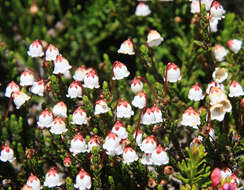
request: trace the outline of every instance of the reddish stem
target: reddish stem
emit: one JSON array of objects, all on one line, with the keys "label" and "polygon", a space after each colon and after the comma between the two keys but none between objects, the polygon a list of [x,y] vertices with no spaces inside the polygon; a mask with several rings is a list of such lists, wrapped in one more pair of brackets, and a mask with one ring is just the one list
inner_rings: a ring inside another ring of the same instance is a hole
[{"label": "reddish stem", "polygon": [[140,56],[135,47],[135,45],[132,39],[130,38],[128,39],[132,42],[134,53],[135,51],[135,54],[139,59],[141,62],[146,63],[146,61]]},{"label": "reddish stem", "polygon": [[136,141],[136,137],[137,139],[138,132],[140,128],[141,117],[144,112],[146,111],[147,107],[146,107],[142,109],[139,115],[139,117],[137,125],[136,133],[135,138],[135,143]]},{"label": "reddish stem", "polygon": [[13,91],[10,96],[9,103],[8,104],[8,108],[3,121],[4,123],[6,119],[8,116],[8,112],[9,114],[10,106],[12,101],[12,97]]},{"label": "reddish stem", "polygon": [[241,136],[242,126],[242,105],[240,102],[239,113],[239,124],[238,135]]},{"label": "reddish stem", "polygon": [[106,155],[106,151],[104,151],[102,157],[101,162],[100,160],[100,165],[102,165]]},{"label": "reddish stem", "polygon": [[31,68],[27,68],[27,70],[31,71],[35,76],[38,80],[39,82],[41,80],[37,73]]},{"label": "reddish stem", "polygon": [[166,67],[165,75],[164,88],[164,99],[166,99],[167,93],[167,78],[168,68],[168,64]]},{"label": "reddish stem", "polygon": [[152,92],[156,99],[157,101],[158,99],[158,97],[155,92],[152,88],[148,81],[143,77],[139,76],[137,77],[136,78],[136,79],[140,79],[144,81],[148,86]]}]

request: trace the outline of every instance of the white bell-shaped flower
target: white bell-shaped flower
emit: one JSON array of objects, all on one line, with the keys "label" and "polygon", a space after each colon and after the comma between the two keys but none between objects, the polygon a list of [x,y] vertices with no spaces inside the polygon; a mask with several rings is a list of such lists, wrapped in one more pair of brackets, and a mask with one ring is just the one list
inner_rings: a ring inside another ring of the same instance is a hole
[{"label": "white bell-shaped flower", "polygon": [[211,17],[209,21],[209,29],[208,27],[209,31],[209,32],[216,33],[218,30],[218,25],[219,19],[215,18],[216,17]]},{"label": "white bell-shaped flower", "polygon": [[157,104],[154,104],[154,106],[152,108],[153,113],[155,117],[155,121],[154,124],[163,122],[162,113],[160,109],[155,105]]},{"label": "white bell-shaped flower", "polygon": [[78,81],[83,82],[84,80],[85,75],[87,71],[85,66],[83,65],[79,67],[75,70],[74,76],[73,74],[73,79]]},{"label": "white bell-shaped flower", "polygon": [[134,43],[130,40],[132,39],[128,39],[122,43],[119,50],[118,49],[118,53],[124,54],[133,55],[135,54],[133,44]]},{"label": "white bell-shaped flower", "polygon": [[53,119],[53,117],[52,113],[48,111],[48,109],[44,110],[39,116],[38,121],[37,123],[38,127],[43,128],[47,128],[51,127]]},{"label": "white bell-shaped flower", "polygon": [[137,6],[135,12],[136,16],[147,16],[151,14],[151,11],[148,5],[142,2],[140,2]]},{"label": "white bell-shaped flower", "polygon": [[36,40],[29,46],[29,50],[27,52],[28,56],[35,57],[42,57],[44,54],[41,42],[39,41],[41,40]]},{"label": "white bell-shaped flower", "polygon": [[83,169],[82,168],[78,174],[77,173],[76,180],[76,184],[75,182],[74,187],[80,190],[83,190],[90,189],[92,184],[91,178],[89,174]]},{"label": "white bell-shaped flower", "polygon": [[142,141],[142,146],[141,144],[140,148],[144,153],[150,153],[150,154],[156,149],[157,145],[157,140],[155,136],[152,135],[147,137]]},{"label": "white bell-shaped flower", "polygon": [[53,107],[53,112],[54,116],[58,116],[66,118],[67,116],[67,108],[66,104],[62,101],[58,103]]},{"label": "white bell-shaped flower", "polygon": [[59,135],[68,131],[68,129],[66,127],[65,123],[62,118],[58,117],[54,119],[52,123],[50,131],[52,134],[56,134]]},{"label": "white bell-shaped flower", "polygon": [[38,176],[36,176],[31,173],[31,174],[28,179],[26,184],[32,188],[32,190],[40,190],[41,188],[40,180],[36,177]]},{"label": "white bell-shaped flower", "polygon": [[102,138],[96,135],[92,137],[88,142],[88,147],[87,152],[90,153],[91,152],[93,147],[98,147],[96,148],[100,149],[101,139]]},{"label": "white bell-shaped flower", "polygon": [[56,60],[56,58],[59,54],[59,50],[53,45],[51,44],[47,47],[46,54],[46,58],[45,56],[46,61],[52,61]]},{"label": "white bell-shaped flower", "polygon": [[43,80],[39,80],[38,82],[34,82],[31,88],[30,87],[30,91],[34,94],[41,96],[43,96],[44,91],[45,89],[45,85]]},{"label": "white bell-shaped flower", "polygon": [[216,81],[217,83],[221,83],[228,78],[228,73],[226,68],[223,68],[217,67],[213,73],[212,76],[215,82]]},{"label": "white bell-shaped flower", "polygon": [[12,95],[15,106],[16,104],[16,109],[19,109],[24,103],[30,99],[30,97],[28,95],[21,91],[17,91],[19,92],[13,92]]},{"label": "white bell-shaped flower", "polygon": [[118,137],[122,139],[126,139],[128,136],[128,132],[127,132],[125,127],[121,120],[118,120],[114,125],[112,129],[112,132],[116,134],[117,134]]},{"label": "white bell-shaped flower", "polygon": [[129,76],[130,73],[127,68],[126,65],[118,61],[115,61],[113,65],[113,75],[112,80],[120,80]]},{"label": "white bell-shaped flower", "polygon": [[183,114],[182,118],[181,125],[185,126],[189,126],[194,128],[197,129],[200,124],[200,115],[195,111],[193,107],[189,107]]},{"label": "white bell-shaped flower", "polygon": [[206,92],[208,95],[210,93],[210,89],[213,87],[217,87],[224,91],[225,91],[224,86],[223,84],[218,83],[214,81],[213,81],[209,83],[207,87]]},{"label": "white bell-shaped flower", "polygon": [[44,186],[47,186],[49,188],[58,187],[56,186],[61,186],[63,183],[62,174],[58,172],[59,171],[55,168],[57,167],[53,167],[46,173],[45,177]]},{"label": "white bell-shaped flower", "polygon": [[138,157],[134,149],[130,147],[125,147],[123,151],[123,162],[127,164],[129,164],[133,162],[138,160]]},{"label": "white bell-shaped flower", "polygon": [[90,71],[89,69],[85,75],[84,80],[84,85],[82,85],[86,88],[92,89],[97,88],[101,87],[100,86],[99,83],[99,79],[97,74],[95,70],[94,69],[90,69]]},{"label": "white bell-shaped flower", "polygon": [[21,91],[20,90],[20,89],[18,85],[13,81],[11,82],[7,85],[7,87],[5,91],[5,97],[6,97],[10,98],[12,93],[15,92]]},{"label": "white bell-shaped flower", "polygon": [[150,32],[148,34],[147,39],[147,43],[149,47],[154,47],[159,46],[164,40],[162,36],[161,38],[161,35],[155,30],[150,30]]},{"label": "white bell-shaped flower", "polygon": [[141,92],[143,88],[143,82],[142,84],[141,80],[138,79],[134,79],[131,83],[131,88],[132,92],[137,93]]},{"label": "white bell-shaped flower", "polygon": [[133,106],[138,108],[141,109],[145,107],[146,105],[147,97],[145,92],[141,91],[142,92],[138,92],[134,98],[132,102],[132,104]]},{"label": "white bell-shaped flower", "polygon": [[141,124],[148,125],[154,124],[156,120],[154,113],[151,108],[147,108],[145,112],[141,117]]},{"label": "white bell-shaped flower", "polygon": [[181,80],[180,70],[179,67],[172,62],[168,63],[168,64],[166,68],[167,76],[167,81],[173,83],[179,81],[177,80]]},{"label": "white bell-shaped flower", "polygon": [[211,105],[213,105],[217,103],[226,99],[227,99],[227,97],[222,89],[217,87],[212,87],[209,94],[210,104]]},{"label": "white bell-shaped flower", "polygon": [[132,109],[130,104],[126,101],[122,99],[121,99],[118,104],[116,109],[117,111],[117,117],[120,118],[129,118],[134,115],[134,113]]},{"label": "white bell-shaped flower", "polygon": [[143,165],[152,165],[153,163],[153,161],[151,157],[151,153],[144,153],[142,157],[141,162]]},{"label": "white bell-shaped flower", "polygon": [[197,83],[196,84],[192,86],[190,90],[189,89],[188,97],[190,100],[199,101],[205,98],[204,97],[204,96],[202,92],[201,86]]},{"label": "white bell-shaped flower", "polygon": [[224,15],[226,11],[224,10],[222,6],[219,2],[215,0],[212,4],[211,8],[210,9],[211,16],[216,18],[220,20],[225,17],[222,15]]},{"label": "white bell-shaped flower", "polygon": [[12,148],[11,148],[7,145],[3,145],[1,149],[0,156],[0,161],[5,162],[9,161],[10,162],[14,161],[15,160],[14,156],[14,152]]},{"label": "white bell-shaped flower", "polygon": [[229,97],[236,97],[243,96],[244,94],[244,92],[242,86],[239,84],[241,83],[239,83],[234,80],[231,82],[231,84],[229,89],[230,93],[229,91]]},{"label": "white bell-shaped flower", "polygon": [[79,125],[87,124],[87,115],[85,110],[79,107],[73,112],[72,117],[72,124]]},{"label": "white bell-shaped flower", "polygon": [[151,157],[154,165],[164,165],[169,163],[169,158],[166,151],[163,149],[161,145],[158,145],[157,147],[152,153]]},{"label": "white bell-shaped flower", "polygon": [[227,56],[228,51],[222,46],[218,44],[216,44],[214,48],[214,55],[217,61],[222,62],[220,61],[224,61],[226,54]]},{"label": "white bell-shaped flower", "polygon": [[70,66],[68,60],[63,57],[59,55],[58,55],[54,61],[53,64],[54,62],[54,69],[53,74],[64,74],[69,71],[72,67]]},{"label": "white bell-shaped flower", "polygon": [[105,143],[103,144],[103,148],[108,151],[115,151],[115,149],[119,147],[120,140],[121,140],[115,133],[111,132],[109,132],[105,139]]},{"label": "white bell-shaped flower", "polygon": [[233,39],[234,40],[230,40],[227,42],[227,46],[231,49],[230,50],[236,54],[241,50],[242,46],[242,41],[241,40]]},{"label": "white bell-shaped flower", "polygon": [[33,85],[34,81],[35,82],[34,76],[27,68],[25,71],[21,73],[20,78],[20,85],[23,86],[29,86]]},{"label": "white bell-shaped flower", "polygon": [[95,108],[95,113],[93,114],[97,115],[105,113],[110,111],[112,109],[110,108],[109,108],[107,104],[105,99],[99,99],[101,100],[96,101]]},{"label": "white bell-shaped flower", "polygon": [[73,98],[81,98],[82,96],[82,90],[81,83],[76,81],[75,81],[71,83],[68,89],[68,94],[65,96],[68,97],[72,99]]},{"label": "white bell-shaped flower", "polygon": [[79,153],[83,153],[87,151],[87,146],[85,141],[82,135],[80,134],[82,133],[77,133],[79,134],[76,134],[74,138],[71,141],[71,146],[69,150],[69,151],[73,153],[73,155],[75,155]]}]

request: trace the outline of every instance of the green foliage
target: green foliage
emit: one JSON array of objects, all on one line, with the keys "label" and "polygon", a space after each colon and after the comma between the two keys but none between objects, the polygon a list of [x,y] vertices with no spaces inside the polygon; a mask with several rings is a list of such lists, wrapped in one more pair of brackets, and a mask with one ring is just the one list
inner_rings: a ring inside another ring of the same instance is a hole
[{"label": "green foliage", "polygon": [[206,158],[207,154],[205,150],[204,146],[195,144],[192,148],[186,148],[186,150],[188,157],[177,164],[180,172],[177,176],[180,180],[182,180],[184,184],[189,184],[184,188],[181,189],[189,189],[189,185],[193,189],[203,188],[210,184],[209,179],[211,171],[210,170],[210,166],[207,166],[207,162]]}]

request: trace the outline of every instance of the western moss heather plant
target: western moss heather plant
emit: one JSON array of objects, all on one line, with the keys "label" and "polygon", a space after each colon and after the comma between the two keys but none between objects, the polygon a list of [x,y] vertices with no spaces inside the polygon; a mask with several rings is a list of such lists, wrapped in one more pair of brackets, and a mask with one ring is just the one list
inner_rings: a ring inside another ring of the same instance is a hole
[{"label": "western moss heather plant", "polygon": [[[243,120],[244,95],[238,86],[244,86],[244,53],[243,46],[236,54],[236,41],[229,41],[235,39],[244,40],[244,28],[243,15],[238,15],[228,10],[223,1],[218,4],[212,0],[208,10],[206,0],[189,2],[184,0],[146,2],[152,13],[146,16],[136,16],[135,11],[139,2],[123,0],[77,1],[41,1],[37,0],[15,1],[0,1],[0,56],[1,60],[0,93],[0,143],[1,147],[0,170],[1,188],[12,189],[28,188],[38,178],[44,190],[55,185],[65,189],[83,188],[100,189],[171,189],[221,189],[226,184],[242,187],[244,156]],[[38,81],[37,76],[45,82],[44,96],[37,96],[33,88],[18,85],[23,81],[21,74],[27,70]],[[46,51],[51,43],[56,47],[72,68],[64,68],[65,63],[64,59],[55,57],[55,61],[46,60]],[[145,96],[138,96],[138,104],[143,104],[141,97],[146,98],[141,110],[131,102],[135,99],[134,89],[141,91],[140,86],[132,87],[137,84],[135,80],[141,80]],[[5,94],[7,86],[13,80],[20,88],[18,93],[9,93],[9,99]],[[216,8],[218,12],[222,3],[225,10],[224,18],[213,20],[215,13],[211,8]],[[84,71],[80,70],[79,77],[83,74],[86,79],[81,80],[72,85],[73,78],[79,66],[84,66]],[[77,124],[74,114],[77,108],[82,108],[76,112],[81,115],[87,113],[82,124]],[[129,72],[129,76],[124,76],[125,70],[121,70],[121,65],[116,67],[115,61],[122,62]],[[40,114],[54,121],[41,126]],[[28,56],[34,40],[36,44],[32,53],[45,53],[36,57]],[[65,95],[77,95],[79,87],[82,97],[70,98]],[[112,80],[116,73],[124,79]],[[212,32],[214,22],[218,23],[216,32]],[[202,97],[200,101],[196,101],[200,93],[202,89]],[[23,105],[17,98],[25,97]],[[222,173],[211,172],[218,167]],[[55,67],[59,67],[59,73],[54,73]],[[160,42],[157,47],[152,46],[156,42]],[[241,182],[237,186],[236,176]],[[98,76],[98,83],[92,80]],[[192,14],[194,5],[197,11]],[[21,105],[19,109],[15,109],[17,104]],[[93,143],[99,146],[91,148]],[[13,149],[14,156],[10,156]],[[95,115],[96,108],[99,113]],[[66,118],[63,113],[68,113]],[[193,94],[189,96],[191,89]],[[24,92],[28,97],[23,96]]]}]

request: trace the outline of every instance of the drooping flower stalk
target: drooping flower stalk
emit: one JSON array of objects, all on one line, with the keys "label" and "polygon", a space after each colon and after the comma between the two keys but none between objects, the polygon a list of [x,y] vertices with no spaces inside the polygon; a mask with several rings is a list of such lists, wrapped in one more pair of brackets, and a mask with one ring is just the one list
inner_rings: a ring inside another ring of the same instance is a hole
[{"label": "drooping flower stalk", "polygon": [[150,90],[151,90],[157,101],[158,101],[158,97],[154,90],[152,88],[148,81],[143,77],[139,76],[137,77],[136,78],[136,79],[140,79],[144,81],[148,86]]},{"label": "drooping flower stalk", "polygon": [[167,104],[167,97],[166,99],[167,93],[167,82],[168,78],[167,80],[168,67],[169,63],[166,67],[165,75],[164,88],[164,103]]},{"label": "drooping flower stalk", "polygon": [[138,132],[140,129],[140,125],[142,113],[143,115],[147,109],[148,105],[148,103],[147,96],[144,98],[146,98],[146,102],[145,106],[140,112],[137,124],[137,126],[135,138],[135,143],[137,138]]},{"label": "drooping flower stalk", "polygon": [[131,38],[127,39],[130,40],[132,43],[135,54],[139,59],[142,63],[146,63],[146,62],[140,55],[137,51],[135,47],[135,45],[132,39]]},{"label": "drooping flower stalk", "polygon": [[13,96],[12,98],[13,93],[13,91],[10,95],[10,97],[8,105],[7,112],[5,114],[3,122],[5,122],[5,121],[8,116],[8,115],[12,101]]},{"label": "drooping flower stalk", "polygon": [[37,73],[31,68],[27,68],[26,70],[28,70],[33,73],[38,80],[39,82],[41,80]]}]

